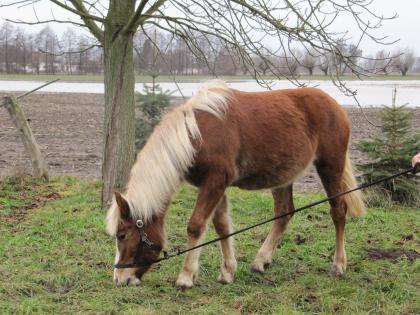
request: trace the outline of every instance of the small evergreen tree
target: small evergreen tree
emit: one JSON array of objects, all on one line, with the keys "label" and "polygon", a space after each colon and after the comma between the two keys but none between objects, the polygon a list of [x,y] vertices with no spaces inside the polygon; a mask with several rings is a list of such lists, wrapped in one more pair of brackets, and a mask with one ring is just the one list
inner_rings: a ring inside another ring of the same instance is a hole
[{"label": "small evergreen tree", "polygon": [[[150,69],[149,73],[152,79],[152,82],[150,86],[146,84],[143,85],[143,93],[137,93],[136,106],[141,111],[141,117],[135,121],[135,141],[136,149],[139,150],[144,146],[154,127],[159,123],[166,108],[170,106],[170,97],[172,93],[168,90],[164,91],[156,82],[156,78],[158,77],[158,73],[156,69],[157,55],[156,44],[151,47],[152,51]],[[154,43],[156,43],[156,28],[154,31]],[[152,41],[148,41],[149,45]]]},{"label": "small evergreen tree", "polygon": [[[371,162],[360,166],[364,173],[362,176],[364,181],[370,182],[393,174],[408,168],[411,164],[411,157],[420,149],[420,133],[410,133],[410,112],[405,110],[405,106],[397,106],[396,103],[396,88],[393,92],[393,99],[392,106],[385,106],[381,113],[382,131],[378,136],[371,139],[360,140],[357,147],[371,158]],[[384,201],[388,204],[389,199],[394,202],[409,206],[420,206],[419,182],[417,177],[413,175],[403,176],[381,184],[380,188],[375,188],[373,192],[380,195],[372,199],[371,206],[382,206]]]},{"label": "small evergreen tree", "polygon": [[136,129],[135,133],[136,149],[139,150],[144,146],[153,129],[160,121],[165,110],[170,104],[170,98],[171,92],[167,90],[163,91],[161,87],[154,80],[151,85],[144,84],[142,93],[138,93],[136,102],[137,106],[141,113],[141,117],[136,120]]}]

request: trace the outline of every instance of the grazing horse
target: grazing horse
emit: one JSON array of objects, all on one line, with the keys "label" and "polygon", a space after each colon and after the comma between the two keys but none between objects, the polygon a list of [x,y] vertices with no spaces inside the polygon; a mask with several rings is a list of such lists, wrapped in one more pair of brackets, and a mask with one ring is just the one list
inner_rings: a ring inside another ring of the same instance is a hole
[{"label": "grazing horse", "polygon": [[[138,155],[132,170],[125,194],[115,193],[115,199],[107,214],[107,231],[116,237],[117,246],[115,259],[114,280],[117,284],[139,284],[142,276],[159,256],[165,242],[164,217],[172,196],[185,180],[199,188],[198,198],[187,228],[189,248],[197,245],[203,237],[208,221],[212,220],[218,235],[222,237],[233,231],[225,191],[228,186],[235,186],[248,190],[271,189],[274,200],[274,214],[279,215],[293,211],[292,184],[313,162],[329,197],[357,186],[348,155],[349,122],[344,110],[330,96],[318,89],[312,88],[287,89],[267,92],[245,92],[229,88],[222,81],[209,81],[187,102],[166,114]],[[344,231],[346,214],[360,217],[365,210],[359,191],[330,200],[332,219],[335,225],[336,237],[335,251],[332,268],[334,273],[340,275],[346,270],[346,255],[344,245]],[[273,254],[284,233],[292,214],[274,221],[271,229],[252,264],[252,271],[261,272],[272,262]],[[222,283],[232,283],[237,266],[232,237],[220,241],[222,260],[218,280]],[[196,249],[187,253],[175,285],[181,288],[191,288],[198,272],[200,250]]]}]

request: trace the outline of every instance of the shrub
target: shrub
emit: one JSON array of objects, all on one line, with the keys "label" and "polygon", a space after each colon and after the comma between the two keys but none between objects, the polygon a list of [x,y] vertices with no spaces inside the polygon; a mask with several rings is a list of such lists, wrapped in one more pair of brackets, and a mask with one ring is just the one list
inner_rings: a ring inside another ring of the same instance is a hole
[{"label": "shrub", "polygon": [[154,127],[159,123],[166,108],[170,107],[170,98],[171,92],[167,90],[163,91],[159,84],[153,83],[151,86],[144,84],[142,93],[138,93],[136,99],[136,105],[141,113],[141,117],[136,120],[136,128],[135,135],[136,149],[139,150],[144,146]]},{"label": "shrub", "polygon": [[[392,106],[384,106],[381,114],[382,128],[381,132],[378,136],[371,139],[360,140],[357,147],[371,158],[371,162],[359,166],[364,173],[362,176],[363,180],[370,182],[393,174],[409,167],[412,155],[418,151],[420,147],[420,133],[410,133],[410,117],[411,113],[405,109],[405,106],[399,106],[395,105],[396,93],[394,89]],[[419,182],[418,177],[411,175],[403,176],[383,183],[367,194],[371,196],[367,201],[367,203],[371,202],[370,206],[384,206],[389,205],[389,201],[396,202],[408,206],[420,206]],[[377,196],[372,198],[375,193]]]}]

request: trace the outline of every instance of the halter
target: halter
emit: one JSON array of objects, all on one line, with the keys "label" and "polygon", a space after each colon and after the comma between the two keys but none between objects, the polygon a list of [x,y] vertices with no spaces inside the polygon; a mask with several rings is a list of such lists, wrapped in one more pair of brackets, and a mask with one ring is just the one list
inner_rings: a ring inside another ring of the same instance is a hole
[{"label": "halter", "polygon": [[136,267],[143,267],[152,265],[155,261],[149,260],[144,260],[142,263],[136,262],[137,259],[140,255],[142,251],[143,247],[140,245],[147,246],[149,249],[159,251],[162,249],[160,246],[153,244],[148,238],[144,228],[144,224],[143,220],[139,219],[136,222],[136,227],[138,228],[140,235],[139,250],[138,250],[133,263],[126,264],[122,264],[118,263],[114,265],[114,268],[119,269],[131,268]]}]

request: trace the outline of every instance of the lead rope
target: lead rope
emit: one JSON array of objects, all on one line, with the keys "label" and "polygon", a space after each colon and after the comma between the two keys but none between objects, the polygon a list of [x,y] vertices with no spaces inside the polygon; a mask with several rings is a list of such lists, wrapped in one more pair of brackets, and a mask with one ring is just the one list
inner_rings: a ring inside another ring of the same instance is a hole
[{"label": "lead rope", "polygon": [[182,255],[188,252],[211,244],[228,238],[241,233],[284,217],[307,209],[326,202],[336,198],[350,193],[359,190],[364,189],[369,187],[394,178],[410,173],[416,174],[420,170],[415,167],[406,170],[389,176],[372,182],[363,184],[353,189],[343,192],[337,194],[306,205],[289,212],[271,218],[257,223],[251,226],[246,227],[221,237],[216,238],[195,246],[184,250],[178,250],[172,253],[168,253],[167,251],[163,251],[163,257],[153,261],[152,263],[157,263],[177,256]]}]

